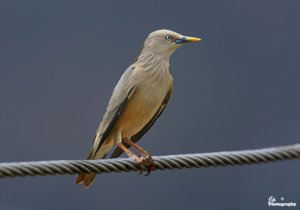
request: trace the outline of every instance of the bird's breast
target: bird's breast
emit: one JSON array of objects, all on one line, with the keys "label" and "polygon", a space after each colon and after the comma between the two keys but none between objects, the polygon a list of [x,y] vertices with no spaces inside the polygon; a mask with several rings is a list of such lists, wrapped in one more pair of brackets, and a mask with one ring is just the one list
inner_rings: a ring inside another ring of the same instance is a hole
[{"label": "bird's breast", "polygon": [[172,79],[171,75],[164,75],[164,78],[147,78],[136,87],[136,90],[127,103],[120,117],[119,123],[120,121],[119,127],[122,133],[122,137],[131,137],[143,128],[152,118],[159,109],[164,99],[172,84]]}]

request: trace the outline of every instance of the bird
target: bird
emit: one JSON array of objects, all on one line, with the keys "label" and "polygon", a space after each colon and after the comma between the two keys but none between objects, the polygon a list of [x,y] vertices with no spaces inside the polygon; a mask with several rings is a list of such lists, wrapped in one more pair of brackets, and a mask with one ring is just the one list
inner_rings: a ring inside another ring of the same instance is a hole
[{"label": "bird", "polygon": [[[172,54],[180,47],[187,43],[200,41],[200,38],[185,36],[170,30],[162,29],[150,33],[145,40],[142,48],[134,63],[127,68],[123,74],[115,87],[102,120],[100,123],[95,135],[94,142],[87,159],[104,159],[109,152],[114,148],[110,158],[117,158],[124,152],[130,158],[136,161],[138,167],[142,172],[142,167],[146,168],[149,173],[156,168],[150,153],[145,150],[140,146],[137,143],[149,130],[165,109],[173,93],[173,78],[169,69],[169,61]],[[76,184],[82,184],[86,189],[90,186],[97,173],[90,173],[88,174],[79,174],[76,180]],[[139,155],[128,149],[132,147],[141,154]]]}]

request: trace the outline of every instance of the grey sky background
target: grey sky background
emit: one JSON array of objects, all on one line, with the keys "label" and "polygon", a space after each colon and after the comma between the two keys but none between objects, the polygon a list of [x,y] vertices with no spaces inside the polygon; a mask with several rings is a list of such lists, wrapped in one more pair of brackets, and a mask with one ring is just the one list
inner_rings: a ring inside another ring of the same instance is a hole
[{"label": "grey sky background", "polygon": [[[226,1],[154,1],[0,1],[0,158],[1,162],[40,160],[85,159],[92,144],[95,131],[104,112],[109,98],[116,83],[125,69],[133,62],[146,36],[152,31],[163,28],[170,29],[183,34],[201,37],[203,41],[185,46],[177,51],[171,59],[171,70],[174,77],[175,86],[173,98],[164,113],[146,136],[139,143],[154,155],[206,152],[247,149],[300,143],[300,72],[300,52],[299,1],[294,0]],[[300,175],[299,160],[278,163],[250,166],[164,171],[157,171],[146,177],[131,173],[98,175],[92,187],[88,190],[74,184],[75,176],[53,176],[29,178],[0,179],[0,209],[12,210],[57,209],[247,209],[266,209],[268,196],[284,197],[286,202],[293,201],[300,205],[299,179]]]}]

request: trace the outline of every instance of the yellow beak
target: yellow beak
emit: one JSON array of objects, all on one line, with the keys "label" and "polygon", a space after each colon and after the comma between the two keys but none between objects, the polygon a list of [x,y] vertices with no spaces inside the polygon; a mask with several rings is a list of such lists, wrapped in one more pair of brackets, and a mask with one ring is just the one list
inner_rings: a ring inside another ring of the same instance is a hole
[{"label": "yellow beak", "polygon": [[175,40],[174,42],[177,44],[187,43],[192,42],[197,42],[201,40],[200,38],[192,37],[182,36],[184,37]]},{"label": "yellow beak", "polygon": [[197,42],[201,40],[201,38],[191,37],[185,37],[185,41],[188,42]]}]

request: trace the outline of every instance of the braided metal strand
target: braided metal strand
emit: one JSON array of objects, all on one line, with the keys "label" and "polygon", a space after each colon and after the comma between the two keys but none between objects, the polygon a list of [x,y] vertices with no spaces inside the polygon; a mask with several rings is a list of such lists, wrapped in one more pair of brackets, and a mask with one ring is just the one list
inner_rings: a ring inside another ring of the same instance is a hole
[{"label": "braided metal strand", "polygon": [[[300,159],[300,144],[286,146],[261,149],[224,152],[219,152],[196,154],[170,155],[166,156],[159,156],[153,157],[155,163],[156,169],[161,170],[172,169],[193,168],[240,165],[265,163],[270,162],[296,159]],[[35,176],[58,175],[75,174],[96,172],[97,173],[126,172],[138,170],[134,161],[130,159],[122,158],[116,159],[92,160],[69,160],[47,161],[24,162],[0,163],[0,178],[22,176]]]}]

